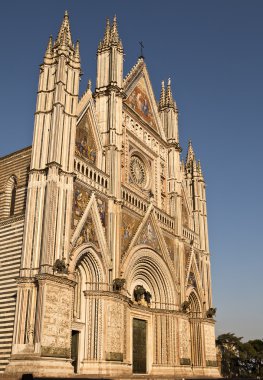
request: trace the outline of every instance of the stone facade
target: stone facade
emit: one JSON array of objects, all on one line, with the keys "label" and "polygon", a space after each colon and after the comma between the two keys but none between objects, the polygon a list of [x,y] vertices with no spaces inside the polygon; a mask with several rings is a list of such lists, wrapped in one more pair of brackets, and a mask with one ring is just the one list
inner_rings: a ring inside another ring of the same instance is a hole
[{"label": "stone facade", "polygon": [[56,40],[50,38],[40,71],[33,142],[32,147],[2,158],[0,162],[1,185],[0,190],[1,215],[0,224],[1,304],[0,369],[10,374],[32,372],[36,375],[65,376],[74,374],[110,376],[124,376],[142,372],[151,375],[202,376],[217,377],[214,325],[214,320],[208,312],[212,305],[205,185],[203,174],[190,142],[185,162],[181,158],[181,150],[178,134],[178,110],[172,95],[170,79],[167,85],[162,84],[160,102],[156,103],[145,62],[141,56],[127,76],[123,77],[123,46],[118,34],[116,17],[111,24],[107,21],[105,33],[97,52],[97,86],[93,92],[90,85],[79,99],[80,54],[78,42],[73,45],[68,16],[66,12]]}]

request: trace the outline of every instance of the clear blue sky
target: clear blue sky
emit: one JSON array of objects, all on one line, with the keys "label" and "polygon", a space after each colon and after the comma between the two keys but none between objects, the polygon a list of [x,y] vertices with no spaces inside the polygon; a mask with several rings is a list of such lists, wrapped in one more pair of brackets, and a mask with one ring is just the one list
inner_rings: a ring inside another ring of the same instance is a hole
[{"label": "clear blue sky", "polygon": [[139,40],[144,41],[146,61],[157,98],[159,97],[161,80],[171,77],[173,92],[180,110],[180,137],[185,156],[188,139],[192,139],[196,155],[201,161],[207,184],[209,227],[212,258],[213,291],[214,305],[218,308],[217,319],[217,333],[233,332],[245,339],[263,338],[262,266],[263,204],[262,152],[263,130],[262,126],[263,110],[263,1],[257,0],[191,0],[164,0],[160,1],[146,0],[99,0],[95,1],[81,0],[34,0],[14,1],[1,1],[0,24],[1,46],[1,69],[0,73],[1,93],[0,111],[1,115],[0,156],[31,144],[39,65],[42,61],[49,35],[56,35],[66,8],[69,12],[73,39],[80,41],[83,74],[81,88],[83,92],[89,77],[94,84],[96,65],[96,50],[99,39],[103,36],[106,17],[117,14],[119,29],[125,51],[125,73],[134,64],[139,54]]}]

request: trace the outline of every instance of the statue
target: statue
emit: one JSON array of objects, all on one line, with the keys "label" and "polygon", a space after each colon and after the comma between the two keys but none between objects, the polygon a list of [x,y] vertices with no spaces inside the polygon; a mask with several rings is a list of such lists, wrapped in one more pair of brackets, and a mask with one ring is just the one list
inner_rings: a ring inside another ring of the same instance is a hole
[{"label": "statue", "polygon": [[150,305],[152,296],[150,292],[149,291],[145,291],[144,295],[145,301],[146,301],[148,306]]},{"label": "statue", "polygon": [[53,271],[59,274],[67,274],[68,272],[68,270],[65,262],[65,258],[64,257],[61,261],[61,259],[57,259],[54,264],[53,267]]},{"label": "statue", "polygon": [[113,291],[121,291],[124,287],[125,282],[126,284],[126,280],[121,278],[117,278],[113,280]]},{"label": "statue", "polygon": [[152,296],[150,292],[145,289],[142,285],[137,285],[134,290],[134,294],[135,302],[139,303],[138,304],[150,307],[151,300]]},{"label": "statue", "polygon": [[181,311],[185,313],[187,313],[189,309],[190,305],[190,302],[188,301],[184,301],[181,306]]},{"label": "statue", "polygon": [[212,307],[208,309],[206,313],[207,318],[213,318],[216,314],[216,308],[212,308]]}]

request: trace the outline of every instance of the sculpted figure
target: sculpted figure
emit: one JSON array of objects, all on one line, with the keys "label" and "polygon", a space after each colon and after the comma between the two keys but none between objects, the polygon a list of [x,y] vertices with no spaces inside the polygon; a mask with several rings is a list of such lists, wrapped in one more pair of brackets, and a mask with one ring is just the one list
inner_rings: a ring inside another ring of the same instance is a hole
[{"label": "sculpted figure", "polygon": [[124,287],[124,283],[125,285],[126,280],[121,278],[117,278],[113,280],[113,291],[121,291]]}]

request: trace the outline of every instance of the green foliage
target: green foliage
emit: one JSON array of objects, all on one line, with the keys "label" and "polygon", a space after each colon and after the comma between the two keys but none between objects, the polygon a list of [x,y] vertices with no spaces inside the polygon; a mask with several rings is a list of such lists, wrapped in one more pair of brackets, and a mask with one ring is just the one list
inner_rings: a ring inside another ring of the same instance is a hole
[{"label": "green foliage", "polygon": [[216,344],[221,354],[222,361],[221,364],[221,372],[224,377],[240,377],[263,378],[263,340],[258,339],[249,341],[244,343],[242,341],[242,337],[237,337],[232,333],[228,333],[219,335],[216,341]]}]

